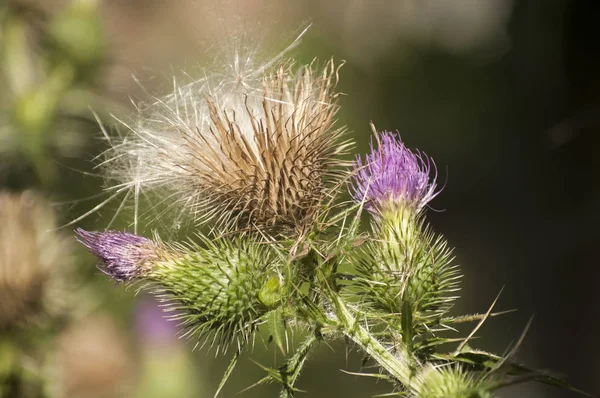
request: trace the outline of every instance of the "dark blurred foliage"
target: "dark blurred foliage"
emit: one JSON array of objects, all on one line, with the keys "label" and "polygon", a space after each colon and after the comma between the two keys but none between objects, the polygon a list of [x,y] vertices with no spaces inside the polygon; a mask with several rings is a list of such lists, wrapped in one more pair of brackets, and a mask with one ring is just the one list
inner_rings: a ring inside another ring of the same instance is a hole
[{"label": "dark blurred foliage", "polygon": [[[478,344],[500,351],[518,336],[528,317],[535,315],[532,327],[518,355],[518,360],[566,375],[572,383],[597,394],[600,390],[597,360],[600,356],[598,303],[600,299],[596,286],[599,274],[596,250],[600,243],[598,203],[600,189],[597,181],[600,164],[596,153],[600,138],[600,43],[595,22],[600,16],[600,3],[593,1],[522,1],[515,3],[508,26],[511,48],[494,62],[482,64],[469,57],[454,56],[431,48],[411,48],[411,66],[397,73],[397,67],[405,62],[392,49],[374,65],[369,76],[360,76],[360,85],[345,89],[354,115],[363,120],[372,119],[380,129],[399,129],[408,144],[424,150],[435,159],[443,177],[447,175],[447,187],[433,205],[445,211],[431,211],[429,217],[438,231],[443,232],[455,246],[458,259],[465,273],[461,310],[468,312],[482,311],[504,285],[500,307],[517,308],[520,312],[491,320],[480,333],[485,336]],[[571,397],[572,393],[535,386],[520,386],[502,396],[528,396],[529,391],[545,397]],[[364,112],[361,97],[370,99]],[[356,136],[365,145],[366,135]]]},{"label": "dark blurred foliage", "polygon": [[[522,1],[515,4],[508,26],[511,49],[492,63],[481,64],[468,57],[455,56],[430,48],[411,48],[411,66],[397,73],[398,67],[406,62],[392,50],[374,65],[368,75],[360,76],[360,85],[344,88],[350,95],[346,105],[359,120],[374,120],[380,129],[399,129],[408,144],[422,149],[435,158],[443,179],[448,171],[446,189],[433,205],[445,211],[431,211],[429,217],[438,231],[443,232],[456,247],[456,253],[465,273],[462,310],[467,312],[482,311],[504,285],[500,306],[504,308],[518,308],[520,312],[491,320],[481,333],[486,337],[477,344],[500,351],[517,337],[529,316],[535,315],[533,326],[517,356],[519,360],[566,375],[577,386],[598,393],[600,385],[594,377],[599,371],[597,361],[600,355],[598,313],[599,295],[596,288],[598,274],[596,250],[600,242],[597,174],[600,169],[596,153],[600,139],[600,44],[594,23],[600,15],[599,3],[592,1]],[[514,388],[503,396],[525,396],[528,390],[546,397],[570,397],[572,393],[534,386]],[[359,102],[365,97],[371,99],[366,106]],[[366,134],[356,137],[365,145]]]},{"label": "dark blurred foliage", "polygon": [[[457,312],[484,312],[504,286],[497,309],[518,309],[518,312],[491,319],[483,328],[476,346],[501,352],[518,338],[529,318],[534,315],[532,327],[517,354],[517,359],[534,367],[552,370],[583,390],[600,394],[600,341],[597,249],[600,245],[598,222],[600,156],[595,155],[600,141],[600,41],[597,33],[600,5],[596,0],[489,1],[488,15],[487,19],[459,21],[457,15],[429,12],[437,3],[423,0],[406,0],[391,13],[388,1],[307,1],[297,2],[252,1],[244,4],[243,12],[269,19],[279,19],[276,31],[293,32],[307,19],[313,24],[297,54],[303,60],[335,58],[348,60],[341,72],[340,90],[345,93],[339,120],[355,133],[358,154],[367,151],[371,120],[379,129],[399,130],[408,146],[423,150],[435,159],[444,189],[427,216],[436,230],[447,236],[465,273],[462,295]],[[105,58],[93,61],[93,79],[72,81],[60,101],[71,96],[50,119],[53,127],[74,120],[68,127],[82,139],[77,151],[64,155],[52,149],[44,152],[57,172],[54,179],[37,178],[35,159],[2,154],[2,189],[38,188],[55,197],[60,219],[66,223],[96,206],[102,199],[81,200],[101,193],[102,179],[93,176],[91,159],[106,148],[88,105],[110,126],[108,112],[125,113],[131,110],[127,97],[143,98],[144,94],[131,77],[132,72],[143,76],[149,66],[158,77],[141,82],[152,93],[168,88],[170,72],[201,61],[215,38],[210,32],[214,14],[204,14],[202,2],[139,1],[102,1],[98,12],[108,41]],[[105,280],[89,256],[80,255],[80,271],[94,306],[110,313],[110,320],[95,321],[94,325],[111,324],[101,336],[113,336],[136,359],[113,358],[114,368],[134,367],[129,380],[167,380],[174,385],[198,383],[172,396],[212,396],[228,362],[207,349],[192,353],[193,341],[173,351],[172,361],[157,358],[158,347],[146,347],[133,325],[136,311],[132,292]],[[317,350],[305,370],[298,386],[312,397],[365,397],[390,391],[386,385],[343,374],[339,369],[359,372],[362,358],[339,343]],[[222,395],[228,398],[263,377],[261,371],[246,355]],[[575,393],[529,384],[503,391],[501,397],[575,397]],[[113,203],[79,223],[89,229],[103,229],[120,203]],[[260,338],[251,357],[261,364],[270,365],[277,352],[271,344],[266,350]],[[46,3],[29,1],[46,15],[55,15],[69,3],[59,1]],[[43,34],[34,56],[53,59],[43,47],[47,34],[36,15],[31,26]],[[241,397],[277,396],[277,386],[252,388]],[[463,9],[483,7],[476,0],[447,2]],[[5,90],[0,96],[3,111],[10,111],[13,102]],[[113,228],[127,229],[130,219],[118,219]],[[180,369],[190,368],[189,360],[195,363],[190,376]],[[72,327],[70,336],[84,336]],[[423,15],[412,21],[403,15]],[[451,41],[453,31],[462,41]],[[486,34],[495,39],[477,41]],[[150,396],[147,387],[139,396]],[[492,22],[500,33],[493,35]]]}]

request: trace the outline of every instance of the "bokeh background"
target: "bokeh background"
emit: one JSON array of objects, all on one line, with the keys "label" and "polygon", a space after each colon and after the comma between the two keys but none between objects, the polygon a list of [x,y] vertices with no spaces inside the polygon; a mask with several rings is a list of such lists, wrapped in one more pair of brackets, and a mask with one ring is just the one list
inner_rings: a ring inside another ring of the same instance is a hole
[{"label": "bokeh background", "polygon": [[[368,150],[371,120],[381,130],[399,130],[408,146],[424,151],[435,159],[445,190],[434,200],[427,219],[450,241],[465,274],[461,299],[454,312],[484,312],[504,286],[497,308],[519,310],[486,322],[476,346],[501,353],[519,337],[531,315],[534,321],[515,358],[533,367],[552,370],[583,390],[600,394],[600,315],[599,271],[600,139],[600,2],[593,0],[395,0],[216,1],[170,0],[6,0],[0,6],[1,81],[0,102],[0,188],[11,191],[35,189],[50,199],[63,226],[103,202],[103,179],[97,176],[91,160],[106,148],[96,117],[110,130],[116,117],[127,117],[139,101],[169,92],[172,76],[201,75],[203,66],[218,65],[216,55],[227,51],[228,34],[241,27],[250,30],[265,53],[276,53],[292,41],[308,24],[312,24],[293,56],[305,62],[314,58],[344,60],[339,88],[344,94],[338,119],[349,128],[357,143],[356,154]],[[56,382],[64,397],[212,397],[229,360],[208,349],[192,350],[195,343],[173,338],[173,325],[163,323],[153,301],[106,280],[88,254],[76,247],[78,283],[76,293],[83,308],[50,344],[56,357],[47,366],[61,370]],[[314,353],[298,384],[307,397],[367,397],[391,391],[388,385],[342,373],[340,369],[359,372],[362,357],[337,342]],[[221,395],[231,398],[263,377],[262,369],[246,354]],[[576,393],[528,383],[502,391],[499,397],[576,397]],[[121,203],[115,201],[76,223],[87,229],[104,229]],[[252,358],[260,364],[271,365],[277,349],[258,338]],[[239,395],[243,397],[277,396],[277,386],[258,386]],[[111,227],[130,230],[131,212],[126,208]],[[66,226],[60,233],[70,234],[74,226]]]}]

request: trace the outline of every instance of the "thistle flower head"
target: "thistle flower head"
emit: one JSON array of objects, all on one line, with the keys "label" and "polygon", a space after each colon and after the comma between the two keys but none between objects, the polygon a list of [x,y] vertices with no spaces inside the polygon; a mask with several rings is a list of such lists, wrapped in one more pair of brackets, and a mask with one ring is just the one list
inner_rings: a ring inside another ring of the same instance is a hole
[{"label": "thistle flower head", "polygon": [[419,212],[437,195],[435,177],[430,182],[430,170],[436,166],[431,159],[424,154],[414,153],[404,145],[398,133],[384,132],[377,135],[378,148],[371,143],[371,153],[366,156],[364,162],[359,155],[355,163],[355,170],[354,185],[351,190],[353,198],[358,204],[364,201],[366,210],[377,215],[389,208],[407,207]]},{"label": "thistle flower head", "polygon": [[211,241],[205,240],[203,247],[194,247],[182,248],[178,255],[170,256],[169,261],[156,264],[148,274],[148,279],[156,283],[155,294],[163,301],[167,302],[170,310],[177,313],[171,317],[181,321],[181,325],[187,330],[187,335],[199,337],[212,337],[212,344],[216,344],[225,351],[231,342],[241,345],[249,340],[257,326],[264,321],[264,315],[280,304],[281,294],[278,283],[273,283],[280,261],[278,253],[268,246],[245,238],[233,240],[220,238]]},{"label": "thistle flower head", "polygon": [[89,251],[101,261],[103,268],[101,270],[118,282],[131,281],[142,273],[149,262],[157,259],[157,245],[152,241],[143,237],[129,233],[116,231],[96,232],[90,232],[79,228],[75,231],[78,235],[78,241],[87,247]]},{"label": "thistle flower head", "polygon": [[456,366],[448,366],[437,368],[431,365],[424,367],[416,377],[416,381],[413,386],[414,392],[416,398],[444,398],[448,397],[463,398],[491,398],[490,393],[486,391],[483,380],[467,372]]},{"label": "thistle flower head", "polygon": [[[387,235],[377,233],[381,237],[365,244],[354,254],[357,260],[355,269],[357,277],[354,281],[354,286],[361,299],[360,301],[364,311],[373,314],[410,314],[414,331],[424,333],[436,326],[440,319],[453,305],[457,298],[457,293],[460,289],[461,274],[458,265],[454,264],[452,252],[447,243],[441,236],[436,236],[430,229],[418,224],[404,235],[402,229],[392,229],[385,225],[381,228],[388,231]],[[386,318],[387,322],[395,322],[402,318],[398,317],[394,318]]]},{"label": "thistle flower head", "polygon": [[[295,67],[293,61],[278,57],[265,63],[245,62],[243,70],[226,68],[218,73],[207,72],[203,78],[185,85],[175,85],[174,92],[142,109],[138,121],[125,125],[131,133],[121,138],[109,138],[112,147],[107,152],[103,164],[115,195],[122,194],[136,198],[158,196],[159,201],[199,222],[214,220],[221,226],[249,229],[259,228],[279,231],[306,225],[327,194],[335,178],[343,172],[338,156],[348,148],[348,143],[339,141],[345,129],[334,126],[338,95],[335,90],[338,69],[331,60],[321,69],[314,63]],[[235,54],[235,59],[253,59],[255,54]]]},{"label": "thistle flower head", "polygon": [[0,330],[20,326],[29,325],[33,322],[46,321],[65,314],[69,307],[69,271],[72,260],[70,246],[67,240],[55,231],[56,226],[54,216],[48,204],[39,196],[29,191],[21,194],[7,193],[0,193],[0,267]]},{"label": "thistle flower head", "polygon": [[212,240],[202,236],[203,245],[167,245],[133,234],[113,231],[103,232],[89,232],[78,228],[79,241],[101,260],[103,271],[112,278],[122,283],[140,279],[148,283],[141,286],[150,287],[153,294],[166,303],[172,319],[179,320],[181,325],[187,329],[189,335],[201,336],[214,335],[214,340],[226,348],[232,341],[247,341],[265,313],[278,306],[281,297],[277,275],[278,254],[266,245],[242,238],[233,241],[223,238]]}]

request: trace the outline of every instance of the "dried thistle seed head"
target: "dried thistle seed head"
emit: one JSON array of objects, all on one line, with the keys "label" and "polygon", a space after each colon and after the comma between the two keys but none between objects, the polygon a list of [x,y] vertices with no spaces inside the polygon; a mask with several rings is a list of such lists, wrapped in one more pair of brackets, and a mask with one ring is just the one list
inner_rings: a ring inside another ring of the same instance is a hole
[{"label": "dried thistle seed head", "polygon": [[208,98],[211,122],[208,135],[212,141],[207,150],[207,137],[199,134],[186,135],[188,146],[195,156],[189,157],[183,166],[189,173],[190,182],[195,183],[196,191],[206,196],[199,202],[199,209],[217,213],[223,223],[233,223],[240,227],[283,228],[294,228],[310,223],[312,216],[322,202],[340,165],[339,155],[348,147],[339,141],[343,130],[333,128],[337,97],[334,92],[336,71],[333,62],[329,62],[320,75],[310,66],[303,66],[295,73],[287,66],[282,66],[274,73],[265,77],[263,94],[258,105],[246,104],[241,114],[235,109],[220,106],[215,98]]},{"label": "dried thistle seed head", "polygon": [[78,235],[78,241],[88,248],[88,250],[100,260],[103,272],[115,280],[121,282],[130,281],[142,275],[152,263],[160,260],[160,246],[151,240],[140,236],[129,233],[116,231],[94,232],[90,232],[79,228],[75,231]]},{"label": "dried thistle seed head", "polygon": [[65,238],[54,231],[56,227],[53,213],[47,203],[40,197],[30,192],[20,194],[0,193],[0,267],[0,330],[29,324],[35,321],[44,321],[63,314],[67,311],[69,302],[69,268],[72,262],[70,246]]},{"label": "dried thistle seed head", "polygon": [[[212,218],[220,225],[242,229],[263,228],[277,230],[302,227],[309,221],[344,169],[338,157],[348,149],[348,142],[340,142],[344,129],[335,126],[338,95],[335,90],[338,69],[331,60],[320,69],[315,62],[297,67],[290,61],[280,60],[280,56],[263,64],[247,62],[244,69],[226,67],[217,73],[207,73],[204,78],[183,86],[176,85],[172,94],[153,103],[143,109],[137,122],[125,125],[131,133],[122,138],[109,138],[111,145],[103,164],[114,195],[123,194],[137,201],[143,197],[154,198],[170,209],[178,209],[174,224],[186,217],[200,223]],[[253,54],[236,54],[235,59],[253,58]]]}]

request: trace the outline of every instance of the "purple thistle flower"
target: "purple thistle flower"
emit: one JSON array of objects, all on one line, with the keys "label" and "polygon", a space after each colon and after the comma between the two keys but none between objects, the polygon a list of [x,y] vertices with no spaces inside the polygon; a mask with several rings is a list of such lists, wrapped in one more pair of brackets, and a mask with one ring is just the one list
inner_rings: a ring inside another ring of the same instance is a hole
[{"label": "purple thistle flower", "polygon": [[102,271],[114,279],[120,282],[129,281],[139,275],[142,270],[140,266],[149,260],[153,260],[157,258],[156,251],[157,247],[154,242],[146,238],[136,235],[124,232],[113,231],[99,232],[92,232],[77,228],[76,233],[80,236],[76,239],[88,248],[91,253],[100,259],[103,265]]},{"label": "purple thistle flower", "polygon": [[[379,148],[375,148],[372,141],[370,154],[366,155],[364,164],[360,156],[356,156],[354,182],[350,189],[354,201],[360,203],[364,201],[366,209],[373,214],[380,214],[385,206],[401,204],[411,206],[418,212],[440,192],[436,190],[436,183],[437,171],[432,160],[424,154],[418,152],[414,153],[404,145],[399,134],[390,132],[381,132],[377,138]],[[432,166],[436,173],[430,183],[429,176]]]}]

